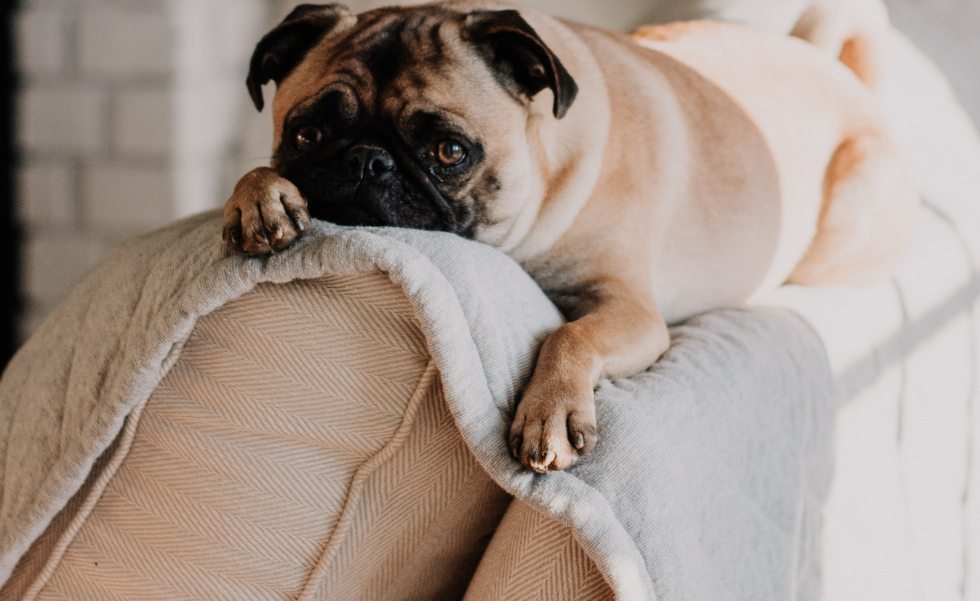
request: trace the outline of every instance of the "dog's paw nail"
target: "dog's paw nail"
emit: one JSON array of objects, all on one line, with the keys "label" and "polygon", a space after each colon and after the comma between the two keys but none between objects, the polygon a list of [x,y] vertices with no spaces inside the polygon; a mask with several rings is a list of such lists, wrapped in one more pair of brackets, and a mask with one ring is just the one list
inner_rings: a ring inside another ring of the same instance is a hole
[{"label": "dog's paw nail", "polygon": [[549,451],[542,456],[540,453],[533,456],[533,458],[530,462],[530,468],[537,473],[547,473],[557,457],[556,453],[553,451]]},{"label": "dog's paw nail", "polygon": [[574,446],[577,450],[582,450],[585,445],[585,439],[582,433],[578,432],[574,434],[574,438],[573,442]]},{"label": "dog's paw nail", "polygon": [[516,459],[520,460],[520,450],[523,444],[523,437],[520,435],[516,435],[511,438],[510,445],[510,451],[512,455]]},{"label": "dog's paw nail", "polygon": [[299,232],[304,232],[306,225],[305,227],[303,216],[299,213],[292,213],[291,217],[296,227]]}]

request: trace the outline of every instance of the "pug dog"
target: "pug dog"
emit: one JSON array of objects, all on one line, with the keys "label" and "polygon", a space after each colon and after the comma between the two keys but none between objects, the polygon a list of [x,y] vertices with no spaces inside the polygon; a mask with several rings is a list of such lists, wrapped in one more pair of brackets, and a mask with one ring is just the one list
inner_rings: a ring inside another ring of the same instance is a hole
[{"label": "pug dog", "polygon": [[274,155],[270,166],[244,175],[224,209],[224,240],[233,250],[259,256],[284,249],[300,236],[312,217],[346,225],[394,226],[451,232],[492,245],[520,262],[568,319],[543,343],[532,376],[519,401],[507,443],[516,460],[538,473],[568,468],[597,443],[594,389],[600,379],[632,374],[651,366],[669,347],[668,325],[713,308],[740,305],[785,282],[812,285],[864,282],[888,273],[912,234],[919,201],[891,144],[869,87],[836,58],[848,60],[870,82],[874,75],[867,27],[820,26],[819,14],[809,13],[803,29],[831,53],[801,40],[722,23],[692,22],[646,27],[629,36],[555,19],[534,11],[483,1],[460,1],[378,9],[356,15],[339,4],[299,6],[257,44],[246,84],[257,109],[264,107],[262,85],[274,80]]}]

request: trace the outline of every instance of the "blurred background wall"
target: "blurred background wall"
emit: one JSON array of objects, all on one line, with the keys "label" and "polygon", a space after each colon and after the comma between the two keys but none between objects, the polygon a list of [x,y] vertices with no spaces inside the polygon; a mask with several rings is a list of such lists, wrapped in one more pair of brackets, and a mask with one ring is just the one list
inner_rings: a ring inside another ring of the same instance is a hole
[{"label": "blurred background wall", "polygon": [[[17,70],[20,76],[16,113],[16,214],[22,230],[19,293],[25,304],[19,320],[21,336],[27,335],[92,264],[123,239],[181,216],[221,205],[240,173],[268,161],[270,133],[268,113],[255,115],[244,91],[245,65],[257,39],[294,4],[270,0],[21,0],[13,18]],[[980,3],[976,0],[890,0],[897,24],[953,72],[963,71],[955,83],[976,117],[980,116],[980,34]],[[737,20],[763,0],[694,0],[688,2],[644,0],[527,0],[519,3],[589,23],[625,30],[640,23],[690,16],[691,10],[710,9],[720,16]],[[767,12],[767,27],[785,30],[797,15],[803,0],[785,0],[779,10]],[[976,44],[965,48],[943,32],[972,27]],[[387,3],[375,0],[348,2],[357,11]]]},{"label": "blurred background wall", "polygon": [[241,142],[240,127],[247,109],[243,89],[245,63],[257,37],[265,27],[269,9],[266,0],[24,0],[16,17],[15,37],[21,84],[15,118],[19,155],[17,208],[22,228],[22,293],[25,303],[21,332],[29,332],[90,266],[121,240],[179,216],[216,206],[225,194],[229,163]]}]

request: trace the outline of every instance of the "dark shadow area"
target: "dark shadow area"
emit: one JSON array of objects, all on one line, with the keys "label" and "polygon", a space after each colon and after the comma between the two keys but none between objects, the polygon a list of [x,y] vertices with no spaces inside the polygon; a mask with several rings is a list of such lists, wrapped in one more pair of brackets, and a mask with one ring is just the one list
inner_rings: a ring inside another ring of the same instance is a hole
[{"label": "dark shadow area", "polygon": [[17,347],[17,325],[21,307],[19,288],[19,265],[20,233],[16,218],[14,177],[17,163],[15,151],[15,141],[13,115],[15,94],[18,87],[14,65],[13,30],[13,16],[19,2],[13,0],[0,3],[0,76],[0,81],[5,82],[0,88],[0,366],[5,366]]}]

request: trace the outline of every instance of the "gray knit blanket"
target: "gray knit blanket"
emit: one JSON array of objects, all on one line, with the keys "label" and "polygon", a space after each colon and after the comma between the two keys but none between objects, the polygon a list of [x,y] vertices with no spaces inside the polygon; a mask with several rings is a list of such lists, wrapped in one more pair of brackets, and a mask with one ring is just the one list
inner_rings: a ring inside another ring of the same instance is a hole
[{"label": "gray knit blanket", "polygon": [[509,455],[504,441],[518,390],[526,378],[541,340],[562,322],[559,313],[515,262],[489,247],[444,234],[392,229],[348,229],[318,223],[293,249],[264,259],[229,255],[220,243],[220,219],[213,213],[193,217],[124,244],[88,275],[9,363],[0,383],[0,585],[8,578],[19,559],[85,480],[97,459],[116,438],[127,416],[146,400],[179,355],[197,319],[262,283],[381,270],[403,289],[414,308],[439,371],[455,423],[478,462],[501,487],[568,526],[621,600],[812,599],[818,579],[818,519],[828,480],[832,412],[831,379],[820,340],[796,315],[780,309],[733,309],[702,315],[674,328],[672,348],[656,366],[634,377],[602,382],[596,392],[601,443],[592,455],[567,472],[539,476],[523,469]]}]

